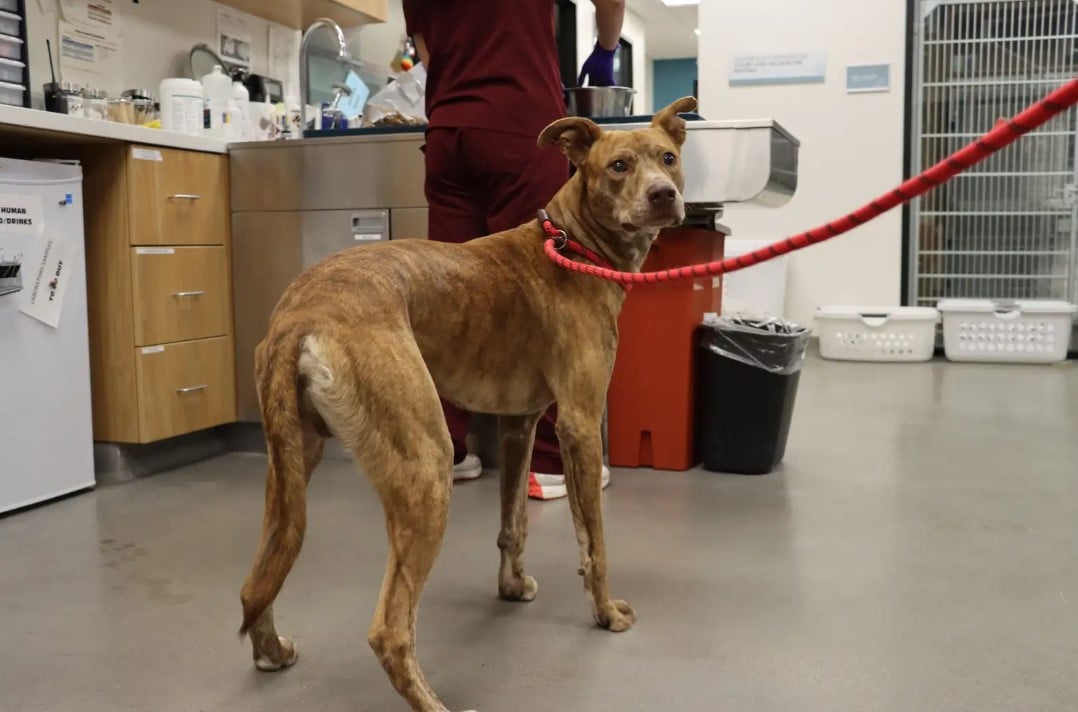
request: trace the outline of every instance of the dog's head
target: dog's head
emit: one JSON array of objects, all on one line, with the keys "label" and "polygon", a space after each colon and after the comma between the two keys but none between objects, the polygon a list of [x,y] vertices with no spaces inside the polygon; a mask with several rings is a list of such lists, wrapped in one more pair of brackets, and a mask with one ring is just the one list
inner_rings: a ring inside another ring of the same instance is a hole
[{"label": "dog's head", "polygon": [[612,230],[655,229],[679,225],[686,215],[682,193],[684,183],[681,165],[681,149],[686,137],[686,123],[678,114],[696,109],[696,99],[685,96],[654,115],[651,127],[632,131],[621,130],[605,132],[589,119],[577,117],[562,118],[546,127],[539,137],[539,145],[544,147],[557,144],[578,170],[579,179],[585,183],[590,217]]}]

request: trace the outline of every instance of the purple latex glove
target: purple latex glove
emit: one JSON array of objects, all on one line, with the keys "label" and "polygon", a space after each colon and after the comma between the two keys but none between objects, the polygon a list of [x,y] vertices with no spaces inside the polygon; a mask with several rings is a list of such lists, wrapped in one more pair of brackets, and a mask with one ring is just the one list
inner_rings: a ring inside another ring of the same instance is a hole
[{"label": "purple latex glove", "polygon": [[614,59],[616,50],[607,50],[597,43],[593,51],[583,65],[578,81],[578,86],[585,86],[585,80],[587,77],[589,86],[614,86]]}]

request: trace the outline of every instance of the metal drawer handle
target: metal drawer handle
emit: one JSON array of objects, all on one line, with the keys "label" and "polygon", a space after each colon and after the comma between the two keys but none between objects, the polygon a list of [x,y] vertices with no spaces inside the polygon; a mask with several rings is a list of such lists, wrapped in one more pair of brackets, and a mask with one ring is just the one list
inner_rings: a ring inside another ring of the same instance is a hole
[{"label": "metal drawer handle", "polygon": [[203,391],[208,389],[208,384],[199,385],[183,388],[177,389],[177,394],[184,395],[193,393]]},{"label": "metal drawer handle", "polygon": [[195,194],[175,194],[170,196],[169,195],[169,199],[182,200],[200,200],[202,196]]},{"label": "metal drawer handle", "polygon": [[173,293],[173,296],[177,298],[194,297],[203,295],[206,293],[205,290],[199,290],[197,291],[184,291]]}]

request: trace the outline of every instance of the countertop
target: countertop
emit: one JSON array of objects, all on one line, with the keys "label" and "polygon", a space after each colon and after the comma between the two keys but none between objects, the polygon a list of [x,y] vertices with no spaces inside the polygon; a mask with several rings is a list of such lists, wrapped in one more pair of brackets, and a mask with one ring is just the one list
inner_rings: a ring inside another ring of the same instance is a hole
[{"label": "countertop", "polygon": [[22,129],[29,133],[50,132],[107,141],[116,141],[220,154],[228,153],[228,142],[222,139],[186,135],[164,130],[100,120],[82,118],[40,110],[4,105],[0,105],[0,129],[6,129],[8,133]]}]

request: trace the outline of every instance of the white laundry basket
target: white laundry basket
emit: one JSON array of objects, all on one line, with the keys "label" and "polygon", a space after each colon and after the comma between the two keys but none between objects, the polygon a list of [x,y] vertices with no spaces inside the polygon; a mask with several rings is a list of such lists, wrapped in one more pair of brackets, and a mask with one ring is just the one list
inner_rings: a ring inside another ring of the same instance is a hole
[{"label": "white laundry basket", "polygon": [[1014,301],[953,299],[940,301],[938,307],[943,315],[944,344],[946,357],[953,361],[1028,363],[1054,363],[1065,359],[1069,347],[1074,319],[1078,307],[1065,301],[1045,300],[1020,300]]},{"label": "white laundry basket", "polygon": [[821,356],[826,359],[839,360],[891,362],[929,361],[934,353],[936,325],[940,317],[936,309],[925,307],[893,307],[825,306],[817,309],[816,316]]}]

